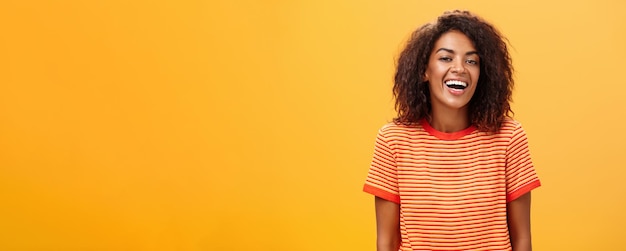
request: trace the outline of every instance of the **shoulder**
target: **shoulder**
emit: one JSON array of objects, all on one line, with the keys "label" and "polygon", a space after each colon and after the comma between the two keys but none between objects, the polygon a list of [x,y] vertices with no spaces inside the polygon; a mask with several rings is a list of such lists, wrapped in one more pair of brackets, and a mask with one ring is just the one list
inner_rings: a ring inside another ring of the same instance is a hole
[{"label": "shoulder", "polygon": [[383,143],[387,145],[392,148],[399,145],[403,146],[413,144],[421,138],[425,136],[425,131],[422,126],[418,124],[412,125],[407,125],[391,122],[382,126],[378,132],[377,138],[377,142]]},{"label": "shoulder", "polygon": [[500,128],[500,132],[498,133],[502,134],[509,135],[521,130],[523,131],[521,122],[517,121],[512,118],[507,117],[503,122]]},{"label": "shoulder", "polygon": [[505,120],[501,128],[500,134],[508,140],[510,147],[516,147],[525,146],[527,142],[527,135],[520,122],[513,119],[507,118],[509,119]]},{"label": "shoulder", "polygon": [[501,128],[516,128],[521,127],[521,122],[518,121],[512,118],[508,117],[503,121]]},{"label": "shoulder", "polygon": [[405,130],[410,127],[407,126],[402,124],[398,124],[394,122],[390,122],[385,124],[380,128],[380,131],[384,132],[398,130]]},{"label": "shoulder", "polygon": [[407,125],[399,124],[392,122],[391,122],[382,126],[379,130],[379,135],[386,136],[400,135],[413,134],[417,132],[424,131],[422,126],[418,124],[412,125]]}]

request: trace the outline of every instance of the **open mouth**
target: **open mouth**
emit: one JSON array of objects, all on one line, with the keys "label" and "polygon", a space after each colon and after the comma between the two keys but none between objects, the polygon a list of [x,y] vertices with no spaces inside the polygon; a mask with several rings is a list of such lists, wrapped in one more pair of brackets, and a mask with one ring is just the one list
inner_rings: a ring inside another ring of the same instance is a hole
[{"label": "open mouth", "polygon": [[461,81],[455,80],[449,80],[445,82],[445,85],[449,88],[455,89],[462,90],[466,88],[467,88],[467,83]]}]

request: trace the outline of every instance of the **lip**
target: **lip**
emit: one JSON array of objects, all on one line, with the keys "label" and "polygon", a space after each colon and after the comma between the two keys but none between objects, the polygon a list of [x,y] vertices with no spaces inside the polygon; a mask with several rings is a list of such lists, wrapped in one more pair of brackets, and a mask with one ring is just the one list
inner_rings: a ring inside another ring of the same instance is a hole
[{"label": "lip", "polygon": [[458,89],[450,88],[444,84],[444,88],[451,94],[455,96],[459,96],[464,94],[466,89]]}]

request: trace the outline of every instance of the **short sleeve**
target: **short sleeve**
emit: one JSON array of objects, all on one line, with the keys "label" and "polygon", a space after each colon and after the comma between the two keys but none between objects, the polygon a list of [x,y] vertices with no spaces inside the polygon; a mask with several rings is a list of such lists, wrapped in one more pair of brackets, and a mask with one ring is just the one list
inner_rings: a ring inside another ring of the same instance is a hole
[{"label": "short sleeve", "polygon": [[512,133],[506,153],[506,184],[507,194],[506,198],[508,202],[512,201],[541,185],[533,165],[529,151],[527,137],[525,132],[519,123],[518,123]]},{"label": "short sleeve", "polygon": [[392,202],[400,203],[398,184],[397,168],[395,156],[384,134],[384,128],[379,131],[375,141],[374,152],[372,160],[364,186],[363,191]]}]

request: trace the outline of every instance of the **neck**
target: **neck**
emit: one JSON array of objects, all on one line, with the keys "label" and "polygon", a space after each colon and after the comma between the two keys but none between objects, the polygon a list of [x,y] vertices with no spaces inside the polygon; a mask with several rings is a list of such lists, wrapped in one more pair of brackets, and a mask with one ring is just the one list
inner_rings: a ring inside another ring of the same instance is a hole
[{"label": "neck", "polygon": [[429,124],[438,131],[448,133],[457,132],[465,129],[470,126],[468,115],[467,107],[460,109],[434,109],[434,106],[432,112],[428,120]]}]

